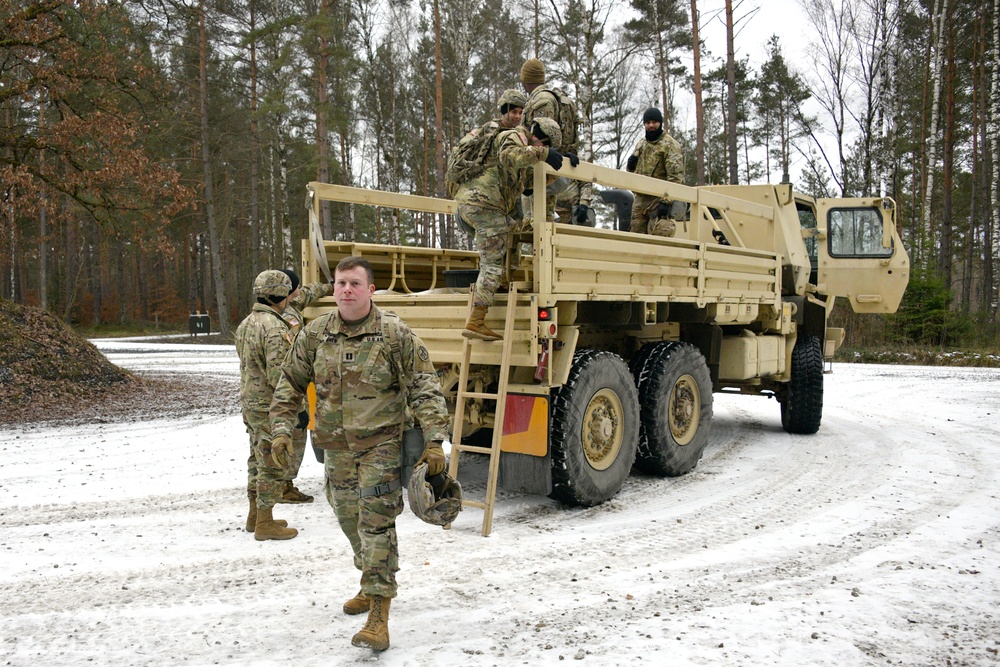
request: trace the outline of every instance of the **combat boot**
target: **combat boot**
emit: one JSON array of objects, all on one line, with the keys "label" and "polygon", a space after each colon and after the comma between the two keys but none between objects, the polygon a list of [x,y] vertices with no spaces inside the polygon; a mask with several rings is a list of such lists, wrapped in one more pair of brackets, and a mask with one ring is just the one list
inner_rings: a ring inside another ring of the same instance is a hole
[{"label": "combat boot", "polygon": [[[257,496],[255,492],[248,492],[249,504],[249,510],[246,522],[245,529],[248,532],[255,532],[257,517],[257,509],[256,500]],[[287,521],[283,520],[274,520],[274,523],[282,527],[287,527]]]},{"label": "combat boot", "polygon": [[257,520],[254,533],[256,540],[261,541],[273,539],[278,540],[285,540],[294,538],[298,532],[296,529],[287,527],[287,523],[282,521],[285,525],[279,525],[278,521],[274,520],[272,514],[273,508],[270,507],[266,508],[259,508],[257,512]]},{"label": "combat boot", "polygon": [[343,608],[344,613],[348,615],[358,615],[370,611],[370,598],[364,595],[363,591],[359,591],[356,596],[344,603]]},{"label": "combat boot", "polygon": [[487,306],[474,306],[470,314],[464,330],[462,334],[465,338],[489,341],[495,341],[503,339],[501,335],[489,329],[484,322],[487,310]]},{"label": "combat boot", "polygon": [[368,619],[362,630],[355,634],[352,639],[352,645],[362,647],[367,647],[377,651],[386,650],[389,646],[388,618],[391,598],[379,596],[372,596]]},{"label": "combat boot", "polygon": [[296,488],[292,481],[287,481],[282,495],[277,502],[288,504],[294,504],[309,503],[313,502],[314,497],[303,493]]}]

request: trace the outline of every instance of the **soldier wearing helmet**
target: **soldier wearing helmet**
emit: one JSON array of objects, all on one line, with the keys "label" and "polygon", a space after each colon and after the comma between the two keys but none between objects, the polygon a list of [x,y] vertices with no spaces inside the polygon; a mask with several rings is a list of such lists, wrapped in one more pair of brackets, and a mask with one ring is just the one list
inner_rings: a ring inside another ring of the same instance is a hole
[{"label": "soldier wearing helmet", "polygon": [[280,368],[286,354],[291,346],[293,335],[289,325],[281,316],[292,290],[292,283],[288,275],[278,270],[267,270],[260,273],[254,280],[253,291],[256,301],[251,312],[240,324],[235,335],[237,353],[240,359],[241,381],[240,395],[244,422],[250,437],[251,455],[247,462],[249,511],[245,527],[248,532],[253,532],[257,541],[293,539],[298,533],[284,521],[273,519],[273,508],[282,495],[284,470],[272,459],[270,422],[268,412],[275,387],[280,377]]},{"label": "soldier wearing helmet", "polygon": [[[306,428],[309,422],[309,407],[307,399],[303,399],[292,436],[295,448],[292,459],[288,463],[284,473],[284,488],[278,503],[300,504],[313,502],[314,497],[300,491],[294,484],[302,463],[306,446]],[[320,282],[300,286],[300,278],[294,270],[282,269],[291,281],[291,291],[281,316],[287,322],[294,337],[305,323],[301,310],[317,299],[334,293],[332,284]]]},{"label": "soldier wearing helmet", "polygon": [[522,92],[516,89],[507,89],[501,95],[497,103],[500,116],[498,123],[502,129],[511,129],[516,127],[521,124],[526,97]]},{"label": "soldier wearing helmet", "polygon": [[564,156],[555,148],[562,140],[559,124],[547,118],[541,118],[529,128],[520,127],[500,132],[490,147],[491,153],[484,162],[487,166],[480,175],[461,184],[455,195],[460,217],[475,230],[475,243],[480,257],[478,278],[474,287],[473,307],[462,335],[468,338],[484,340],[498,340],[502,337],[485,325],[485,316],[503,277],[505,258],[513,225],[521,219],[517,209],[520,197],[531,175],[530,167],[542,160],[557,170],[562,166]]}]

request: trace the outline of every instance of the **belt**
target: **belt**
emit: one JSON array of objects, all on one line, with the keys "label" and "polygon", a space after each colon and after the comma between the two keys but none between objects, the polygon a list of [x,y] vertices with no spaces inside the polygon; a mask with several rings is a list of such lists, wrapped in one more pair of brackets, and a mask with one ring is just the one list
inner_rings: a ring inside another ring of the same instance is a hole
[{"label": "belt", "polygon": [[362,498],[367,497],[380,496],[402,488],[402,483],[401,479],[396,479],[390,482],[368,487],[364,487],[359,490],[359,496]]}]

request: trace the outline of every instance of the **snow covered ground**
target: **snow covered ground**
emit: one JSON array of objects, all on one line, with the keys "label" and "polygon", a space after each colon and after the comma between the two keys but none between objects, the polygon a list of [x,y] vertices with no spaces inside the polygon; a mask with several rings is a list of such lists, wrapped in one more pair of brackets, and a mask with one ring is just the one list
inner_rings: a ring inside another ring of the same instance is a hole
[{"label": "snow covered ground", "polygon": [[[322,468],[308,452],[298,486],[319,497],[313,505],[279,506],[276,514],[301,531],[291,542],[257,542],[244,530],[246,437],[235,404],[239,365],[231,347],[99,342],[113,362],[139,372],[213,375],[221,381],[219,404],[180,419],[73,426],[22,426],[0,432],[0,665],[350,665],[551,665],[573,660],[592,665],[994,665],[1000,648],[1000,372],[995,370],[838,364],[827,378],[823,425],[816,436],[790,436],[781,430],[777,403],[761,398],[717,395],[711,443],[696,471],[677,479],[632,476],[618,497],[596,509],[567,508],[545,498],[501,493],[491,537],[480,536],[482,512],[467,508],[449,532],[421,523],[407,510],[398,521],[401,550],[400,593],[391,606],[391,648],[381,655],[349,645],[365,617],[345,617],[339,607],[358,587],[347,544],[322,496]],[[482,497],[486,465],[462,460],[466,494]]]}]

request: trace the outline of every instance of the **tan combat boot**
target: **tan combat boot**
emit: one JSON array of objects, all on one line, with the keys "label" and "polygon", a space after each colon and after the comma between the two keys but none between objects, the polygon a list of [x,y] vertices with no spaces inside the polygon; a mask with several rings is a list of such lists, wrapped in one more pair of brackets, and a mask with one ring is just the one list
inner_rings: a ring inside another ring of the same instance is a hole
[{"label": "tan combat boot", "polygon": [[353,646],[367,647],[377,651],[386,650],[389,646],[388,617],[391,598],[379,596],[372,596],[368,619],[363,629],[353,636],[352,641]]},{"label": "tan combat boot", "polygon": [[344,613],[348,615],[358,615],[370,611],[370,598],[364,595],[362,591],[359,591],[356,596],[344,603],[343,608]]},{"label": "tan combat boot", "polygon": [[296,488],[292,481],[287,481],[282,495],[277,502],[288,504],[294,504],[309,503],[313,502],[314,497],[303,493]]},{"label": "tan combat boot", "polygon": [[491,330],[486,326],[484,322],[487,310],[487,306],[474,306],[470,314],[464,330],[462,334],[465,338],[489,341],[501,340],[502,336]]},{"label": "tan combat boot", "polygon": [[[257,517],[257,509],[256,500],[257,496],[255,492],[248,492],[249,504],[249,510],[246,522],[245,529],[248,532],[255,532]],[[287,521],[283,520],[274,520],[274,523],[282,527],[287,527]]]},{"label": "tan combat boot", "polygon": [[286,527],[287,523],[282,521],[286,526],[280,525],[278,521],[274,520],[272,514],[274,508],[259,508],[257,512],[257,520],[254,533],[256,540],[261,541],[273,539],[278,540],[293,539],[299,532],[295,529]]}]

